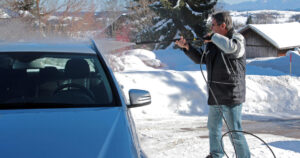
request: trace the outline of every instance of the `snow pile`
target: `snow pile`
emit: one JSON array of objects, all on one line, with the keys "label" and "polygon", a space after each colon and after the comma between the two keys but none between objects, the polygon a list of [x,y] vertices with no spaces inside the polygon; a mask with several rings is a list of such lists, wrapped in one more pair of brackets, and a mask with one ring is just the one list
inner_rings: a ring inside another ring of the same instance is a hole
[{"label": "snow pile", "polygon": [[19,12],[19,16],[20,14],[22,17],[33,18],[34,18],[34,14],[33,16],[29,11],[19,10],[18,14]]},{"label": "snow pile", "polygon": [[135,56],[139,58],[144,64],[150,67],[157,68],[161,67],[162,66],[162,62],[161,64],[160,60],[156,59],[156,55],[151,51],[149,51],[141,49],[137,49],[133,50],[129,50],[124,52],[123,55],[126,56]]},{"label": "snow pile", "polygon": [[0,19],[7,19],[12,18],[19,17],[19,14],[11,10],[5,8],[1,8],[0,6]]},{"label": "snow pile", "polygon": [[148,71],[152,71],[156,68],[162,67],[162,63],[158,60],[156,59],[156,55],[151,51],[139,49],[133,49],[135,50],[130,50],[123,52],[120,54],[109,54],[107,57],[108,61],[110,64],[112,69],[117,72],[120,71],[130,71],[135,70]]},{"label": "snow pile", "polygon": [[300,68],[299,70],[300,64],[300,54],[297,52],[299,51],[288,51],[288,52],[286,55],[286,56],[271,58],[267,58],[255,59],[250,62],[248,62],[248,65],[252,65],[261,67],[265,68],[269,68],[280,71],[284,73],[289,74],[290,72],[290,58],[292,58],[292,62],[291,66],[292,72],[293,75],[300,76]]},{"label": "snow pile", "polygon": [[10,18],[10,16],[5,12],[4,11],[4,10],[0,8],[0,18],[3,19]]},{"label": "snow pile", "polygon": [[[207,104],[207,94],[205,82],[200,77],[200,72],[178,72],[170,70],[164,71],[155,71],[149,72],[141,71],[123,72],[115,73],[118,80],[120,84],[124,87],[123,91],[127,92],[131,89],[141,89],[148,90],[151,94],[152,101],[151,105],[142,108],[138,108],[134,109],[140,114],[159,115],[170,115],[174,114],[187,115],[200,115],[207,114],[208,107]],[[128,95],[127,93],[124,94]]]},{"label": "snow pile", "polygon": [[247,85],[246,94],[246,102],[243,109],[245,113],[250,114],[270,114],[279,116],[292,115],[300,115],[300,77],[282,76],[267,76],[247,75],[246,80],[246,87]]},{"label": "snow pile", "polygon": [[[112,67],[119,71],[115,73],[118,80],[128,98],[128,90],[136,88],[150,91],[152,98],[152,105],[141,108],[137,108],[133,110],[137,115],[175,115],[192,116],[207,115],[208,110],[207,99],[207,91],[206,84],[199,70],[199,66],[193,63],[180,51],[171,49],[156,51],[157,55],[150,51],[141,49],[124,52],[121,56],[113,57]],[[300,115],[300,77],[299,70],[295,70],[295,76],[289,76],[289,70],[285,71],[286,67],[289,63],[289,56],[284,57],[260,59],[252,59],[247,61],[247,69],[246,84],[247,88],[246,99],[243,110],[244,113],[252,115],[278,115],[283,116]],[[173,66],[166,65],[165,67],[158,69],[152,68],[162,64],[156,57],[174,64]],[[300,63],[299,55],[294,54],[294,63]],[[204,73],[206,73],[204,65]]]},{"label": "snow pile", "polygon": [[[139,89],[144,89],[150,91],[152,98],[152,105],[141,108],[134,109],[139,115],[143,114],[154,115],[161,115],[172,114],[188,116],[196,116],[207,115],[208,111],[207,98],[207,92],[206,85],[199,71],[180,71],[167,70],[163,71],[154,71],[150,72],[140,71],[123,72],[115,73],[120,83],[124,88],[124,92],[128,92],[129,90],[134,88]],[[247,91],[246,96],[246,102],[244,105],[243,112],[247,114],[261,115],[263,114],[278,115],[282,116],[287,115],[300,115],[300,77],[282,76],[269,76],[247,75],[246,80]]]}]

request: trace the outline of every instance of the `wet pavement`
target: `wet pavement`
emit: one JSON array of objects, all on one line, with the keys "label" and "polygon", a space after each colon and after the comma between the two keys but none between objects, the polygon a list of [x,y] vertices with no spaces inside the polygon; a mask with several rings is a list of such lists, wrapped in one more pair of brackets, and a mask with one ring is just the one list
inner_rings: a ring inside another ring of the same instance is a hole
[{"label": "wet pavement", "polygon": [[271,134],[284,136],[294,138],[299,138],[300,140],[300,118],[288,119],[279,119],[275,118],[277,119],[267,119],[259,121],[243,120],[243,130],[248,132],[255,133],[253,134],[258,133]]}]

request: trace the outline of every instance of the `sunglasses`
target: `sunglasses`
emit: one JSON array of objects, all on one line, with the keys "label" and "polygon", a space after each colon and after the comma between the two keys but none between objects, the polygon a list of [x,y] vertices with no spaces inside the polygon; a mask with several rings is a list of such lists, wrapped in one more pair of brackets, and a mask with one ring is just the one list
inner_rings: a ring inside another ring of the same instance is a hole
[{"label": "sunglasses", "polygon": [[212,23],[211,25],[212,27],[219,26],[221,25],[215,24]]}]

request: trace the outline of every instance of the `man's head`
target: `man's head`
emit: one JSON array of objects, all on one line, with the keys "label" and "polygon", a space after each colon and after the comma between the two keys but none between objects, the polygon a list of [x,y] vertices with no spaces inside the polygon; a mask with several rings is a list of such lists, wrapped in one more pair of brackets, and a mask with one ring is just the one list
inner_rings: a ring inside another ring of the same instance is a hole
[{"label": "man's head", "polygon": [[229,30],[231,30],[233,28],[232,19],[229,12],[219,12],[212,15],[212,23],[211,30],[216,33],[218,33],[225,36]]}]

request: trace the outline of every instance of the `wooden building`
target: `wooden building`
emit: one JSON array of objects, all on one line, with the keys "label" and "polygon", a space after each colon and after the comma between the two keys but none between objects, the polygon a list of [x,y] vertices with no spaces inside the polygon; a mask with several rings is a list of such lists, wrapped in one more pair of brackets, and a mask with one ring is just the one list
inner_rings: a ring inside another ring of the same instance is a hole
[{"label": "wooden building", "polygon": [[292,50],[297,47],[300,47],[300,23],[286,23],[282,24],[250,24],[238,31],[245,37],[246,41],[246,58],[265,57],[272,57],[281,56],[285,55],[288,50]]}]

